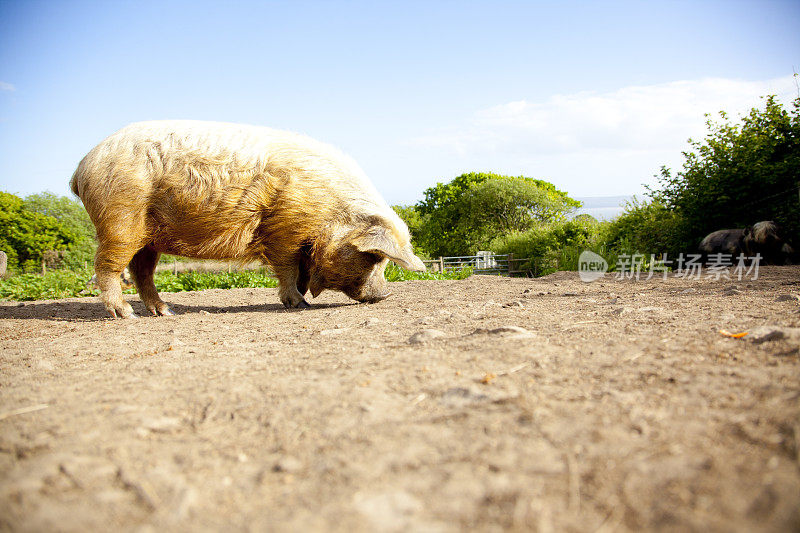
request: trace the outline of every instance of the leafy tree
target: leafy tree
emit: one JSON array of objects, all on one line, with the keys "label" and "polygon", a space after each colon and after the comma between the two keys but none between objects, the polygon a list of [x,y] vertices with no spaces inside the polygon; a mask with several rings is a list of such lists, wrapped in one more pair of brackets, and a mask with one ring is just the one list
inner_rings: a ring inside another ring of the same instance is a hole
[{"label": "leafy tree", "polygon": [[63,196],[58,196],[49,192],[30,195],[24,198],[23,207],[29,211],[52,217],[59,221],[64,228],[74,236],[74,240],[70,246],[64,262],[71,267],[80,267],[86,262],[92,262],[96,248],[95,229],[86,211],[80,201]]},{"label": "leafy tree", "polygon": [[17,196],[0,191],[0,248],[7,253],[9,268],[18,268],[29,269],[34,268],[41,262],[44,252],[52,250],[66,250],[76,239],[75,234],[68,229],[53,217],[25,209],[23,200]]},{"label": "leafy tree", "polygon": [[717,229],[743,227],[761,220],[774,220],[788,230],[789,235],[797,243],[800,236],[800,200],[797,195],[800,184],[800,98],[794,100],[791,110],[786,111],[774,96],[767,96],[763,109],[753,108],[740,124],[731,123],[726,113],[719,112],[720,121],[707,120],[708,135],[701,141],[690,140],[691,150],[684,152],[683,169],[673,174],[669,168],[662,167],[659,181],[662,189],[648,193],[669,217],[677,217],[673,246],[692,249],[703,236]]},{"label": "leafy tree", "polygon": [[391,206],[398,215],[407,225],[410,232],[415,253],[418,255],[426,255],[424,250],[420,245],[420,240],[419,236],[423,233],[423,216],[416,210],[414,206],[406,206],[396,205],[398,206]]},{"label": "leafy tree", "polygon": [[95,231],[94,227],[86,211],[80,201],[63,196],[58,196],[49,192],[43,192],[25,197],[23,203],[25,209],[55,218],[71,231],[92,238]]},{"label": "leafy tree", "polygon": [[511,177],[488,173],[470,173],[460,175],[447,184],[438,183],[424,192],[425,198],[414,207],[420,218],[417,233],[421,246],[430,256],[470,254],[487,245],[499,235],[513,231],[524,231],[537,223],[550,222],[563,219],[569,211],[580,206],[580,202],[575,201],[546,181],[523,177]]}]

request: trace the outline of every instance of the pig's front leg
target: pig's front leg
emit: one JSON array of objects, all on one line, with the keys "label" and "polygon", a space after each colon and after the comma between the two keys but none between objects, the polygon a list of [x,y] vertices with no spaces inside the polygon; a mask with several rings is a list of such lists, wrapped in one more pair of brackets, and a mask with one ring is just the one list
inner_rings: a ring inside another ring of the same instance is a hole
[{"label": "pig's front leg", "polygon": [[302,273],[300,264],[295,263],[294,265],[280,269],[276,269],[275,273],[279,281],[279,296],[281,301],[286,308],[306,308],[311,306],[306,301],[303,296],[307,290],[308,282],[308,276],[307,271]]}]

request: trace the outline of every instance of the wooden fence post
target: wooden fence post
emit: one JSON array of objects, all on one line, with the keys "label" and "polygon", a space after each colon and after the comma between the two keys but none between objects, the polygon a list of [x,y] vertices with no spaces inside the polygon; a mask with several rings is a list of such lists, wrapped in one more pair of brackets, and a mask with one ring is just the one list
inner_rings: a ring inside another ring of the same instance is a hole
[{"label": "wooden fence post", "polygon": [[511,277],[513,268],[512,267],[513,257],[513,253],[509,253],[507,257],[508,263],[508,276]]},{"label": "wooden fence post", "polygon": [[444,273],[444,263],[443,258],[444,257],[440,256],[439,261],[439,271],[440,273]]}]

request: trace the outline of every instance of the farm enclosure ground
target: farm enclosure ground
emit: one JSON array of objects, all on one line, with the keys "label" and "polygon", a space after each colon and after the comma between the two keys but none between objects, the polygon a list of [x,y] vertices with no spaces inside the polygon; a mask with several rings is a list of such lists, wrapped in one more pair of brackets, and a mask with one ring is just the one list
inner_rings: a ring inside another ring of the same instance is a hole
[{"label": "farm enclosure ground", "polygon": [[[178,315],[129,321],[107,319],[97,298],[0,304],[0,530],[102,530],[145,531],[245,530],[424,531],[530,529],[542,531],[671,529],[692,530],[797,530],[800,526],[800,379],[797,337],[756,342],[722,336],[718,330],[745,331],[764,325],[800,328],[800,267],[762,267],[759,280],[605,280],[584,284],[571,272],[531,280],[477,276],[461,281],[426,281],[395,284],[393,297],[373,305],[357,304],[338,293],[324,292],[308,310],[283,310],[275,289],[216,290],[163,295]],[[428,342],[409,343],[410,337],[427,329]],[[138,313],[145,314],[138,299],[129,297]]]}]

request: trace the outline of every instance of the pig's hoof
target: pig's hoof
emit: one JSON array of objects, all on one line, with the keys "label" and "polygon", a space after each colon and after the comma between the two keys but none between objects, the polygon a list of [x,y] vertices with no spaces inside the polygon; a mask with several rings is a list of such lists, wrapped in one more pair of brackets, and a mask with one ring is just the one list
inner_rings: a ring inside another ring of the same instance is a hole
[{"label": "pig's hoof", "polygon": [[156,308],[150,310],[154,316],[172,316],[175,314],[167,305],[163,305],[163,306]]},{"label": "pig's hoof", "polygon": [[310,307],[310,304],[307,303],[304,298],[300,297],[295,301],[290,297],[285,297],[287,298],[282,298],[282,303],[286,309],[293,308],[301,308],[301,309]]},{"label": "pig's hoof", "polygon": [[133,312],[132,308],[126,309],[120,309],[108,308],[107,310],[112,318],[134,319],[139,317]]},{"label": "pig's hoof", "polygon": [[112,318],[135,319],[140,318],[132,311],[128,313],[117,312],[113,311],[109,311],[110,314]]}]

